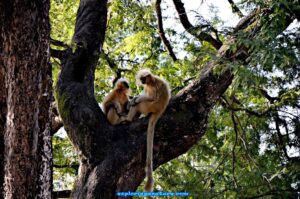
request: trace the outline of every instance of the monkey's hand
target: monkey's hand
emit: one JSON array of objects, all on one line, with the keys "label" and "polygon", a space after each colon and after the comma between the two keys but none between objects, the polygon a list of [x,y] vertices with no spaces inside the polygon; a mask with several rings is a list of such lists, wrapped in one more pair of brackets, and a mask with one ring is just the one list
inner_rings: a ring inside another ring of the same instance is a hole
[{"label": "monkey's hand", "polygon": [[129,105],[130,107],[135,106],[139,103],[139,97],[141,96],[137,96],[135,97],[130,101]]},{"label": "monkey's hand", "polygon": [[127,114],[123,112],[119,113],[117,113],[121,118],[127,116]]},{"label": "monkey's hand", "polygon": [[120,118],[120,124],[127,124],[131,122],[128,120],[126,115],[122,116]]}]

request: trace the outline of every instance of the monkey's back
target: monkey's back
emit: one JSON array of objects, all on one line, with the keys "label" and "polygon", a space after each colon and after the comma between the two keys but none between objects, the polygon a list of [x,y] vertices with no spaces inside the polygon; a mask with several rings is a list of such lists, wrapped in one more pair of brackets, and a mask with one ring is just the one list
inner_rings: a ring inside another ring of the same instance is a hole
[{"label": "monkey's back", "polygon": [[151,110],[151,112],[164,112],[169,102],[171,95],[169,85],[166,81],[156,76],[155,77],[155,83],[154,88],[152,87],[151,89],[151,86],[146,89],[145,90],[145,91],[149,97],[150,96],[154,98],[154,100],[150,102],[149,103],[148,105]]}]

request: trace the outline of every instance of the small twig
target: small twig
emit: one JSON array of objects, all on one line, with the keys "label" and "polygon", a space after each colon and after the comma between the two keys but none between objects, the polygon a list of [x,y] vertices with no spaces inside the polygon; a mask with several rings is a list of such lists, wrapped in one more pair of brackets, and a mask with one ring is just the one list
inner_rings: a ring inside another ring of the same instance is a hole
[{"label": "small twig", "polygon": [[149,56],[150,57],[148,57],[143,61],[142,65],[143,65],[152,58],[154,54],[152,50],[151,53]]},{"label": "small twig", "polygon": [[285,156],[289,161],[290,159],[290,158],[288,154],[284,143],[283,136],[281,133],[280,127],[281,119],[278,114],[277,112],[274,117],[275,125],[278,138],[278,141],[279,147],[283,152]]},{"label": "small twig", "polygon": [[258,89],[263,96],[270,101],[271,105],[272,104],[276,101],[279,101],[281,99],[278,97],[273,97],[269,95],[267,91],[261,88]]},{"label": "small twig", "polygon": [[220,100],[220,103],[225,107],[232,111],[243,111],[250,115],[252,115],[258,117],[264,117],[268,115],[271,110],[272,109],[269,109],[261,113],[256,112],[252,110],[245,108],[236,108],[232,107],[225,97],[223,96],[221,96],[221,100],[222,98],[223,100],[224,101]]},{"label": "small twig", "polygon": [[119,68],[114,72],[116,72],[116,76],[113,80],[113,84],[114,86],[118,79],[119,80],[122,76],[122,72],[131,72],[131,70],[127,69],[119,69]]},{"label": "small twig", "polygon": [[61,41],[56,40],[51,38],[50,41],[51,44],[57,46],[67,48],[69,48],[69,46]]},{"label": "small twig", "polygon": [[108,54],[109,53],[103,53],[105,59],[108,64],[109,67],[113,70],[115,70],[117,68],[117,64],[112,60],[110,58]]},{"label": "small twig", "polygon": [[[113,86],[117,81],[117,80],[121,78],[122,74],[122,72],[131,72],[131,70],[127,69],[122,69],[118,68],[117,64],[111,59],[110,58],[108,54],[107,53],[103,53],[104,57],[107,62],[109,66],[116,74],[115,79],[114,77],[112,84],[113,82]],[[121,59],[123,59],[122,57]]]}]

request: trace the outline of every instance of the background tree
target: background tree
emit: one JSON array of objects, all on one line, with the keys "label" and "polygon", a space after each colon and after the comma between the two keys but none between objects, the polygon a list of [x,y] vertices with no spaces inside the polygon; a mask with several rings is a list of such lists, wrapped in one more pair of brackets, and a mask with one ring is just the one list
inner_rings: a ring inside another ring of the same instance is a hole
[{"label": "background tree", "polygon": [[[51,198],[51,162],[52,158],[51,147],[50,124],[50,102],[52,94],[51,75],[51,69],[49,59],[49,43],[50,39],[49,30],[49,1],[0,1],[0,29],[1,33],[0,38],[0,80],[1,84],[0,89],[1,94],[0,99],[0,166],[0,188],[1,194],[0,198],[40,198]],[[3,191],[3,182],[5,178],[4,194]]]},{"label": "background tree", "polygon": [[[244,1],[237,5],[230,1],[233,11],[243,17],[234,28],[216,28],[222,23],[216,18],[209,21],[198,15],[195,22],[190,20],[181,1],[173,0],[174,7],[186,32],[180,34],[171,28],[164,30],[163,21],[164,9],[160,9],[161,1],[156,1],[155,7],[147,2],[123,1],[111,1],[108,8],[107,27],[105,41],[103,46],[106,19],[106,1],[81,1],[78,12],[75,31],[72,39],[71,23],[75,15],[68,15],[67,23],[62,24],[58,19],[67,16],[61,11],[57,18],[52,18],[53,30],[58,26],[58,30],[52,32],[54,39],[63,41],[65,44],[53,40],[53,44],[59,46],[52,50],[55,71],[57,62],[63,67],[57,85],[57,102],[66,129],[70,138],[80,155],[81,170],[72,196],[80,198],[114,197],[116,191],[135,190],[144,178],[145,148],[145,134],[147,119],[143,119],[128,125],[113,127],[108,125],[94,97],[100,102],[107,91],[113,78],[124,75],[133,80],[133,76],[139,67],[150,67],[158,74],[162,75],[171,83],[173,90],[173,98],[164,117],[159,122],[155,139],[158,149],[154,155],[154,167],[167,163],[159,168],[156,173],[158,189],[174,191],[184,190],[212,196],[245,197],[258,197],[270,195],[285,197],[295,197],[299,188],[299,139],[298,135],[299,129],[299,38],[297,25],[294,29],[289,26],[295,19],[299,20],[299,1]],[[71,12],[74,8],[69,1],[65,1],[66,6],[59,1],[53,1],[53,13],[57,13],[60,9]],[[171,162],[168,161],[188,151],[194,146],[187,154]],[[71,166],[76,169],[73,158],[69,158]],[[100,49],[104,49],[99,62]],[[62,163],[62,158],[58,158],[54,161]],[[55,136],[54,141],[61,139]],[[179,56],[183,50],[185,55]]]}]

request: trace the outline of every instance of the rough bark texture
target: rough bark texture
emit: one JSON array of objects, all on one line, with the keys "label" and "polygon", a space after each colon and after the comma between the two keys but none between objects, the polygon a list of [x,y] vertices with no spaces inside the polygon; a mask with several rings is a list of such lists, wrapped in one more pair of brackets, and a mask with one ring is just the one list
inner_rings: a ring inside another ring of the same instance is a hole
[{"label": "rough bark texture", "polygon": [[4,198],[3,197],[3,193],[4,175],[4,134],[6,119],[6,96],[5,87],[1,85],[4,85],[4,75],[3,73],[4,71],[1,64],[1,60],[0,62],[0,85],[1,83],[0,90],[0,132],[0,199]]},{"label": "rough bark texture", "polygon": [[[4,135],[6,119],[6,98],[5,79],[5,70],[3,61],[3,50],[4,46],[3,43],[3,39],[0,35],[0,199],[4,198],[3,190],[4,182]],[[4,22],[3,18],[4,16],[4,12],[0,12],[0,34],[3,32],[3,28]],[[2,2],[0,2],[0,10],[3,10],[4,6]]]},{"label": "rough bark texture", "polygon": [[[3,193],[4,175],[4,135],[6,119],[6,98],[5,79],[5,73],[2,56],[0,56],[0,199],[3,199],[4,197]],[[0,36],[0,53],[3,52],[3,43]],[[0,17],[1,19],[1,15],[0,13]],[[1,30],[0,28],[0,32],[2,32]],[[1,6],[0,8],[1,10]],[[1,24],[0,26],[1,28]]]},{"label": "rough bark texture", "polygon": [[[95,100],[93,86],[95,67],[103,43],[106,26],[106,0],[81,0],[80,6],[77,17],[74,39],[76,45],[75,52],[69,51],[62,63],[62,69],[56,90],[56,97],[58,108],[69,137],[80,154],[80,165],[79,174],[72,194],[73,198],[89,199],[98,198],[116,198],[116,191],[134,191],[145,177],[144,169],[145,165],[146,143],[146,133],[148,118],[144,118],[127,125],[110,126]],[[221,59],[207,63],[199,78],[172,98],[166,111],[157,123],[154,141],[155,148],[153,156],[154,160],[154,169],[160,165],[184,153],[200,140],[206,131],[209,113],[220,97],[226,90],[234,77],[228,69],[219,74],[213,72],[214,65],[223,65],[225,59]],[[219,52],[222,57],[230,61],[238,59],[245,59],[246,54],[242,54],[238,52],[230,52],[228,46],[224,46]],[[219,44],[215,46],[219,48]]]},{"label": "rough bark texture", "polygon": [[5,198],[51,198],[51,157],[50,115],[51,79],[51,68],[49,62],[49,20],[48,16],[49,12],[49,0],[19,0],[9,1],[1,0],[0,4],[1,10],[1,43],[3,43],[2,60],[6,70],[5,77],[7,95],[7,99],[4,105],[7,109],[6,120],[6,128],[4,133],[5,145]]}]

